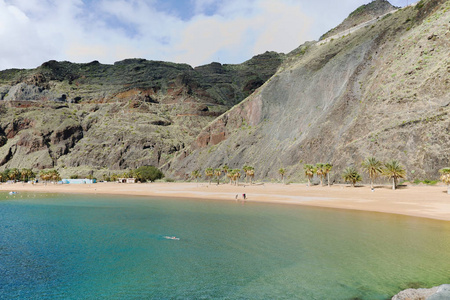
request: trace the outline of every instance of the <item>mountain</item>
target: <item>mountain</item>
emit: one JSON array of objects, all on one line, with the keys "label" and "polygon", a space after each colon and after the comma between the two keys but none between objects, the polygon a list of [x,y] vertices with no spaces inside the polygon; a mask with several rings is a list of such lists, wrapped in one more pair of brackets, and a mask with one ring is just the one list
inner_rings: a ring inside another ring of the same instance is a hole
[{"label": "mountain", "polygon": [[68,176],[74,174],[84,175],[93,171],[98,172],[97,176],[144,165],[159,166],[168,161],[174,154],[191,142],[204,126],[252,93],[274,74],[285,56],[274,52],[266,52],[238,65],[225,65],[214,63],[194,68],[188,65],[135,59],[128,59],[108,66],[95,61],[85,64],[51,61],[45,63],[36,69],[28,70],[11,69],[0,72],[0,168],[58,168],[62,174]]},{"label": "mountain", "polygon": [[354,11],[340,24],[323,35],[321,36],[319,40],[322,40],[332,36],[340,33],[344,33],[349,30],[356,26],[360,25],[362,23],[378,18],[396,10],[399,7],[395,7],[386,0],[376,0],[364,5],[360,6]]},{"label": "mountain", "polygon": [[[449,39],[450,1],[440,0],[422,0],[414,6],[404,8],[376,19],[368,25],[339,38],[331,38],[326,42],[309,42],[288,54],[278,72],[246,99],[213,121],[200,132],[193,143],[181,151],[163,168],[174,176],[183,176],[196,169],[214,168],[226,164],[232,168],[240,168],[245,164],[255,166],[255,178],[270,180],[278,177],[277,170],[284,166],[291,181],[301,179],[303,163],[329,162],[334,165],[333,180],[340,181],[339,172],[348,165],[359,167],[364,157],[375,156],[382,161],[397,159],[406,167],[408,179],[429,179],[438,177],[438,169],[450,165],[450,50]],[[385,1],[376,1],[358,9],[348,18],[357,18],[371,15],[373,8],[384,7],[374,15],[381,14],[393,7]],[[345,25],[341,25],[324,37],[342,29]]]}]

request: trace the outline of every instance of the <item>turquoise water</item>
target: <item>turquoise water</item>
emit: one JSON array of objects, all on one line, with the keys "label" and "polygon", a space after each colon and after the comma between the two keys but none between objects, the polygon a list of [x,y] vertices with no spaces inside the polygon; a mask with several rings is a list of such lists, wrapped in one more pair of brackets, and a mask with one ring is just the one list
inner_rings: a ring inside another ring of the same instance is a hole
[{"label": "turquoise water", "polygon": [[[249,203],[242,205],[233,202],[111,197],[20,193],[14,198],[0,193],[0,290],[0,299],[258,299],[385,299],[410,285],[427,287],[450,282],[450,222],[445,222],[383,214],[290,206]],[[164,236],[176,236],[179,240],[168,239]]]}]

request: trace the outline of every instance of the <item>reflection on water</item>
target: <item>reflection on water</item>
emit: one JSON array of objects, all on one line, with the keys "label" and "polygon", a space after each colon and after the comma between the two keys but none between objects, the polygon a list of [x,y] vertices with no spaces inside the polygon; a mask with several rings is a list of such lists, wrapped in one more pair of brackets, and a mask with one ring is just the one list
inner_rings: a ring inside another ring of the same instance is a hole
[{"label": "reflection on water", "polygon": [[0,195],[0,271],[0,298],[54,298],[105,299],[141,298],[172,299],[276,299],[385,299],[410,285],[427,287],[450,282],[450,223],[385,214],[250,203],[242,206],[234,202],[148,199],[95,196],[19,194],[13,199],[5,193]]}]

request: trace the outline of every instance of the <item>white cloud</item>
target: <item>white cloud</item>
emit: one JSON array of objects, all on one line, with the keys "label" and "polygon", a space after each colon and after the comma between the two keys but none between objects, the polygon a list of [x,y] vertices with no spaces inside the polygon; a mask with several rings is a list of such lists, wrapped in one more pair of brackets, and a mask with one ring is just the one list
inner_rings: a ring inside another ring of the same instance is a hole
[{"label": "white cloud", "polygon": [[300,6],[290,1],[278,1],[264,0],[255,2],[232,1],[219,10],[220,16],[199,16],[188,23],[182,34],[182,41],[175,47],[183,52],[174,59],[178,61],[189,61],[195,65],[207,63],[218,59],[218,56],[226,55],[220,59],[228,63],[238,63],[243,61],[242,57],[249,58],[254,55],[270,50],[282,52],[287,52],[297,47],[304,39],[309,38],[306,30],[313,22],[302,11]]},{"label": "white cloud", "polygon": [[39,44],[39,33],[34,26],[32,22],[22,10],[15,6],[4,2],[3,0],[0,0],[0,38],[1,42],[0,51],[0,68],[2,69],[16,67],[28,66],[38,59],[39,53],[51,50],[46,47]]},{"label": "white cloud", "polygon": [[[103,63],[109,63],[131,57],[140,57],[152,60],[163,60],[188,63],[194,66],[219,60],[223,63],[240,63],[257,54],[267,51],[289,52],[307,40],[316,39],[323,33],[340,22],[355,8],[370,0],[312,0],[191,0],[194,16],[182,19],[179,12],[171,12],[166,6],[164,11],[158,9],[158,0],[100,0],[96,1],[70,0],[59,1],[47,0],[0,0],[0,70],[7,68],[33,68],[51,59],[84,62],[98,60]],[[178,2],[172,0],[170,8]]]},{"label": "white cloud", "polygon": [[253,50],[254,54],[263,52],[267,50],[275,50],[281,52],[288,52],[296,48],[304,41],[313,37],[308,33],[311,26],[312,26],[313,20],[303,13],[301,6],[297,3],[288,3],[269,1],[264,1],[262,5],[264,9],[264,13],[260,16],[260,22],[264,27],[255,43]]},{"label": "white cloud", "polygon": [[208,8],[216,4],[218,2],[215,0],[195,0],[193,1],[194,9],[195,13],[198,14],[204,13]]}]

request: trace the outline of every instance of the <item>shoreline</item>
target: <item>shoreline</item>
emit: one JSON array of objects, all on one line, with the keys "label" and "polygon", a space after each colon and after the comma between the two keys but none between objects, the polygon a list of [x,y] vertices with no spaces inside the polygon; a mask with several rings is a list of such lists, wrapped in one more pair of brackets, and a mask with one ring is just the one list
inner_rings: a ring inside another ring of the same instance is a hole
[{"label": "shoreline", "polygon": [[394,191],[387,185],[375,186],[373,193],[369,186],[352,187],[348,185],[318,186],[307,187],[306,184],[292,184],[286,185],[279,183],[266,183],[262,185],[241,185],[237,186],[226,184],[192,183],[156,183],[138,183],[134,184],[114,183],[79,184],[26,184],[20,183],[0,185],[0,191],[23,191],[45,193],[64,193],[117,195],[201,199],[235,201],[238,194],[238,201],[242,201],[244,192],[247,196],[246,202],[257,202],[266,203],[300,205],[329,208],[368,211],[404,215],[446,221],[450,221],[450,197],[447,193],[447,187],[443,185],[430,186],[414,185],[403,186],[399,189]]}]

